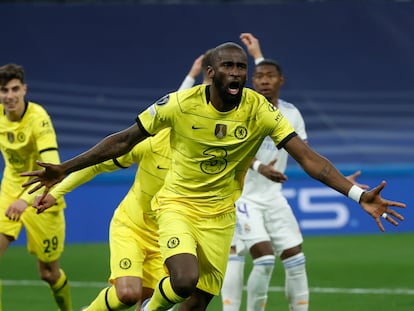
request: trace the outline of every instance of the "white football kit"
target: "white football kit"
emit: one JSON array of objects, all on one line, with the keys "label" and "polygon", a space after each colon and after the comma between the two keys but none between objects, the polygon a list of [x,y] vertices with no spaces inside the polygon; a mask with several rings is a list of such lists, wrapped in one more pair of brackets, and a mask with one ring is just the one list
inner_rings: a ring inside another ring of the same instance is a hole
[{"label": "white football kit", "polygon": [[[270,241],[276,256],[280,256],[282,251],[293,247],[302,244],[303,238],[296,219],[288,202],[282,193],[282,184],[274,182],[250,168],[246,175],[243,191],[241,197],[236,201],[237,217],[237,223],[233,245],[237,245],[238,254],[242,254],[258,242],[266,241]],[[276,158],[275,169],[283,173],[285,172],[288,158],[288,154],[285,149],[278,150],[270,138],[266,137],[256,154],[256,158],[266,165]],[[301,138],[306,141],[307,137],[304,121],[300,112],[294,105],[280,99],[278,101],[278,108],[287,119]],[[242,244],[245,248],[243,251]]]}]

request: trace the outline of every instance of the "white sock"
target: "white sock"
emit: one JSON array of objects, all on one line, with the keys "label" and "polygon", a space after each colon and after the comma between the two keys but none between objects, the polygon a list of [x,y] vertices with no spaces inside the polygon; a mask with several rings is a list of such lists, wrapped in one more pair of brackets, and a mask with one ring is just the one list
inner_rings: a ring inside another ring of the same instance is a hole
[{"label": "white sock", "polygon": [[223,311],[239,311],[241,303],[243,287],[244,272],[244,268],[245,262],[244,256],[238,256],[234,254],[230,254],[224,279],[223,284],[221,291]]},{"label": "white sock", "polygon": [[282,261],[285,269],[285,273],[286,277],[285,282],[285,293],[288,300],[291,311],[307,311],[309,304],[309,290],[306,270],[305,265],[306,260],[304,255],[301,251],[301,253],[286,259]]},{"label": "white sock", "polygon": [[275,259],[275,255],[266,255],[253,260],[253,268],[249,276],[247,286],[247,311],[264,311],[267,301],[267,296],[269,285],[274,267]]}]

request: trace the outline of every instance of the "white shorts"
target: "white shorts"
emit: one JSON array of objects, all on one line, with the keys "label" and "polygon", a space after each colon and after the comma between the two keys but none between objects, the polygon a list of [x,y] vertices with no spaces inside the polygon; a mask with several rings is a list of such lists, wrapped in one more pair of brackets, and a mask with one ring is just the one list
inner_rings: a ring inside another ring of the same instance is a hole
[{"label": "white shorts", "polygon": [[288,202],[283,196],[279,195],[274,198],[270,204],[259,204],[248,201],[241,198],[236,202],[237,220],[235,235],[233,242],[240,246],[240,242],[235,242],[240,239],[245,245],[247,249],[260,242],[266,241],[270,241],[276,256],[280,256],[284,250],[297,246],[303,243],[303,238],[298,223]]}]

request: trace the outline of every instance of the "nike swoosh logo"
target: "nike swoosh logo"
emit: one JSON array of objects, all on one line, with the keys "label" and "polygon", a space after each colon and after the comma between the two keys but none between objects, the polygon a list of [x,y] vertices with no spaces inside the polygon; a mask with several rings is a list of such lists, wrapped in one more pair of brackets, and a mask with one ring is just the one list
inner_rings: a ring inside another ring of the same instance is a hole
[{"label": "nike swoosh logo", "polygon": [[196,130],[199,129],[203,129],[206,127],[198,127],[194,125],[192,125],[192,129]]},{"label": "nike swoosh logo", "polygon": [[165,167],[161,167],[160,165],[157,165],[157,169],[164,169],[166,170],[169,169]]}]

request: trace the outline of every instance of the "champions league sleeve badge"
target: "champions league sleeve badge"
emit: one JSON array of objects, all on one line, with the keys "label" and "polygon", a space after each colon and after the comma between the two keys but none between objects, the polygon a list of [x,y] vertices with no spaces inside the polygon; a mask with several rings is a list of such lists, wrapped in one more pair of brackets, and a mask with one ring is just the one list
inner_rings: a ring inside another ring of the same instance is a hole
[{"label": "champions league sleeve badge", "polygon": [[156,101],[155,104],[156,105],[160,106],[166,104],[169,100],[169,94],[166,95]]},{"label": "champions league sleeve badge", "polygon": [[166,95],[159,99],[153,104],[148,108],[149,113],[153,118],[157,113],[155,105],[156,106],[161,106],[167,104],[169,100],[169,94]]}]

